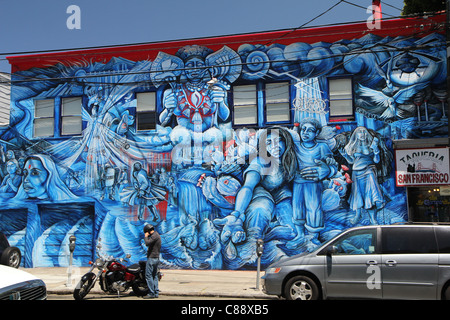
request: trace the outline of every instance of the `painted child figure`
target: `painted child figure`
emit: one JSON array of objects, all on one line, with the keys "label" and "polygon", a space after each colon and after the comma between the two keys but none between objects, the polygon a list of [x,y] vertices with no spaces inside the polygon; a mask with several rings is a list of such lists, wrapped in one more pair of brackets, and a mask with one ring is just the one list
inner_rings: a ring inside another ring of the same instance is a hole
[{"label": "painted child figure", "polygon": [[299,125],[299,132],[300,140],[296,141],[297,149],[296,151],[298,164],[298,170],[294,179],[293,192],[293,219],[297,234],[295,238],[288,243],[288,247],[293,248],[297,247],[308,239],[307,248],[314,247],[320,243],[318,239],[319,232],[324,229],[324,223],[322,206],[323,180],[332,177],[337,171],[337,164],[333,157],[333,153],[325,142],[321,142],[316,140],[322,128],[318,120],[311,118],[304,118]]}]

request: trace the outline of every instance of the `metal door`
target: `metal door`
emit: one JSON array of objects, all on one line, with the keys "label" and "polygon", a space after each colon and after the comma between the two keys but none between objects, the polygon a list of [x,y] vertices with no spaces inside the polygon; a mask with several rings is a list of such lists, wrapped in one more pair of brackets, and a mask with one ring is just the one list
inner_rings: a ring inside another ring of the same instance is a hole
[{"label": "metal door", "polygon": [[382,298],[381,281],[381,275],[379,265],[381,261],[381,255],[377,253],[376,247],[377,241],[377,228],[374,228],[360,229],[345,234],[336,240],[332,245],[334,249],[332,254],[327,256],[326,271],[326,284],[327,296],[334,297]]},{"label": "metal door", "polygon": [[433,228],[431,226],[411,227],[386,227],[382,228],[382,262],[381,266],[383,294],[383,299],[436,299],[437,290],[438,268],[438,258],[437,247]]}]

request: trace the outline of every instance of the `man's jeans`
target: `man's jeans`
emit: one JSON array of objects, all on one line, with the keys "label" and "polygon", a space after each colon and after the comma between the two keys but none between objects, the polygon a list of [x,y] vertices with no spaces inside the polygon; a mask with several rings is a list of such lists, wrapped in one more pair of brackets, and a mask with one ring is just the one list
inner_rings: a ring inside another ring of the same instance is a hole
[{"label": "man's jeans", "polygon": [[146,270],[145,275],[147,283],[149,290],[149,296],[154,297],[158,297],[159,293],[158,278],[158,271],[159,259],[157,258],[148,258],[146,266]]}]

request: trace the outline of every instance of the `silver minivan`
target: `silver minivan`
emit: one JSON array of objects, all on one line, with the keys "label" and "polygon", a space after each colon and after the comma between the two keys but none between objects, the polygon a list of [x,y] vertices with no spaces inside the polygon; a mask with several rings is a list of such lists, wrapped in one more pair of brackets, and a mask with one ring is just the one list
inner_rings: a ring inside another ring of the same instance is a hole
[{"label": "silver minivan", "polygon": [[314,251],[279,260],[268,267],[263,277],[263,289],[266,294],[279,296],[290,300],[301,299],[309,300],[333,298],[396,299],[450,299],[450,225],[426,225],[407,224],[403,225],[388,225],[350,228],[329,241]]}]

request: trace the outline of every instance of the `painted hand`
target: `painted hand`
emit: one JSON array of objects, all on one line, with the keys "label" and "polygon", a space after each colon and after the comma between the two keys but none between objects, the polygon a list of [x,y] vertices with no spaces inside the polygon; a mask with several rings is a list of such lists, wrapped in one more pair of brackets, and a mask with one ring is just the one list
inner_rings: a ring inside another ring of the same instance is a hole
[{"label": "painted hand", "polygon": [[175,94],[172,90],[169,89],[164,93],[163,102],[164,107],[168,109],[174,109],[177,105],[177,100]]},{"label": "painted hand", "polygon": [[213,224],[219,225],[223,225],[223,229],[221,235],[221,239],[222,243],[226,243],[231,238],[232,243],[238,243],[242,242],[246,239],[246,235],[243,226],[243,221],[239,218],[232,214],[231,214],[226,217],[222,219],[215,219]]},{"label": "painted hand", "polygon": [[214,103],[220,103],[224,102],[225,94],[225,93],[222,88],[218,87],[219,86],[214,86],[212,90],[210,95]]}]

